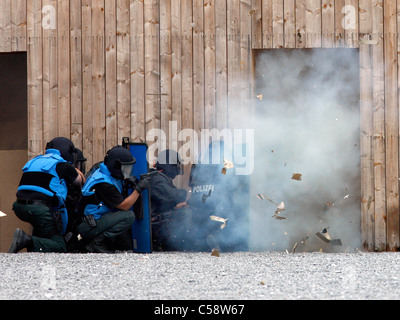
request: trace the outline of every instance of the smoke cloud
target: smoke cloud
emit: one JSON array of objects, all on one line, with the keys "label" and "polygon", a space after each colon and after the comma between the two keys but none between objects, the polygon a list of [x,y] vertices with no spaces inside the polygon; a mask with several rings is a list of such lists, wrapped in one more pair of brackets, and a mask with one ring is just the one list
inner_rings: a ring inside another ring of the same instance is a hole
[{"label": "smoke cloud", "polygon": [[[297,242],[296,252],[320,250],[327,251],[346,251],[361,247],[360,223],[361,216],[360,165],[360,149],[359,76],[358,51],[353,49],[321,49],[303,50],[279,50],[263,51],[258,54],[256,62],[256,93],[258,99],[254,117],[247,119],[247,126],[255,129],[255,168],[252,177],[250,226],[250,250],[286,250],[291,251]],[[256,197],[259,192],[279,204],[284,201],[285,211],[278,213],[284,220],[272,218],[277,207],[266,199],[260,200]],[[314,235],[326,228],[332,239],[341,239],[342,246],[333,246]],[[300,179],[292,179],[294,173],[302,174]]]},{"label": "smoke cloud", "polygon": [[[358,51],[353,49],[316,49],[288,50],[262,50],[256,57],[256,101],[249,101],[248,105],[255,105],[255,110],[246,114],[229,114],[241,120],[241,127],[254,130],[254,141],[245,141],[252,145],[251,151],[253,172],[247,176],[235,175],[235,170],[229,169],[223,171],[225,154],[236,154],[225,147],[240,148],[245,158],[249,156],[235,140],[232,144],[215,141],[208,149],[201,148],[202,158],[211,159],[216,153],[221,164],[209,161],[192,168],[192,196],[189,204],[198,221],[189,235],[190,238],[207,239],[211,233],[219,244],[227,250],[278,251],[313,251],[336,252],[351,251],[361,247],[361,229],[360,147],[359,74]],[[324,241],[315,234],[325,230],[332,239],[340,239],[341,247]],[[210,221],[209,214],[226,220],[226,226],[217,221]],[[230,110],[244,110],[231,105]],[[233,161],[237,170],[236,159],[227,159]],[[248,239],[248,247],[243,245]]]}]

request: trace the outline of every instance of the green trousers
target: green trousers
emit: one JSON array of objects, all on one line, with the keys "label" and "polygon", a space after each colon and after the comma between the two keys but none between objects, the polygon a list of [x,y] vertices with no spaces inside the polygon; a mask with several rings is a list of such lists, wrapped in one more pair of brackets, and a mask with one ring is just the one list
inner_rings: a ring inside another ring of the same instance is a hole
[{"label": "green trousers", "polygon": [[96,221],[97,227],[92,227],[86,222],[81,223],[77,228],[77,233],[81,235],[83,239],[88,240],[93,239],[102,234],[103,234],[106,239],[112,240],[126,231],[131,227],[135,220],[135,216],[133,211],[119,211],[119,212],[103,214],[101,218]]},{"label": "green trousers", "polygon": [[53,252],[66,253],[66,246],[62,232],[58,228],[51,212],[49,208],[45,206],[25,205],[15,202],[13,205],[13,210],[18,218],[23,221],[31,224],[33,228],[32,234],[33,248],[29,251],[38,252]]}]

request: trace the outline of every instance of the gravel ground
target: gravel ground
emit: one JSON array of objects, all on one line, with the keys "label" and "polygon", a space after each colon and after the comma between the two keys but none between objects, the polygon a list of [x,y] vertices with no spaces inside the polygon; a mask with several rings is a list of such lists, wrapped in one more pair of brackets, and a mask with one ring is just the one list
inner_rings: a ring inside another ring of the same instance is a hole
[{"label": "gravel ground", "polygon": [[104,254],[42,254],[38,253],[0,254],[1,273],[0,278],[0,300],[6,300],[246,300],[396,300],[400,298],[400,253],[301,253],[255,252],[221,253],[218,258],[208,253],[185,253],[171,252],[167,253],[140,254],[122,253],[112,255]]}]

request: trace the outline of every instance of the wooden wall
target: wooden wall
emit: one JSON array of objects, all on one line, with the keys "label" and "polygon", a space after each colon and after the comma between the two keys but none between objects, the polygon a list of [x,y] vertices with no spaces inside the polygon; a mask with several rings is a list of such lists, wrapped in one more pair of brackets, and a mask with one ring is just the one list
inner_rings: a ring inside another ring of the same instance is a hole
[{"label": "wooden wall", "polygon": [[26,0],[0,0],[0,53],[5,52],[13,52],[26,51],[26,27],[27,23],[26,6]]},{"label": "wooden wall", "polygon": [[[398,68],[400,3],[391,0],[99,0],[0,0],[0,51],[25,50],[25,44],[22,40],[27,33],[26,49],[28,53],[29,157],[41,153],[46,142],[58,135],[70,137],[78,147],[82,149],[90,164],[102,159],[107,150],[120,142],[122,137],[129,136],[132,141],[144,141],[150,128],[160,128],[168,132],[169,120],[177,121],[178,128],[221,128],[241,126],[231,111],[251,112],[251,105],[239,102],[254,97],[252,80],[254,67],[253,52],[259,49],[335,47],[360,48],[361,147],[362,195],[361,200],[363,245],[368,250],[396,250],[400,247],[399,212],[399,112]],[[43,18],[49,15],[42,12],[43,7],[51,5],[55,10],[56,28],[43,28]],[[25,27],[25,11],[27,15],[27,26]]]}]

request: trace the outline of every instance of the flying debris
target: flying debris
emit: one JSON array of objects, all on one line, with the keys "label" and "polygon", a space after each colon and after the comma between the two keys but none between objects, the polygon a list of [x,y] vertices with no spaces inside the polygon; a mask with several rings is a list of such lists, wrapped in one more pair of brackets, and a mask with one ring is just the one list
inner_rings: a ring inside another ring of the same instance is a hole
[{"label": "flying debris", "polygon": [[282,202],[279,204],[273,201],[273,200],[266,196],[262,194],[257,194],[258,199],[261,200],[267,200],[276,206],[277,206],[277,208],[273,216],[272,217],[278,220],[283,220],[287,218],[279,216],[279,214],[284,211],[285,211],[285,206],[284,202]]},{"label": "flying debris", "polygon": [[259,94],[258,96],[257,94],[257,98],[261,101],[263,100],[263,94]]},{"label": "flying debris", "polygon": [[222,223],[221,228],[221,230],[225,228],[226,226],[226,221],[229,219],[226,219],[212,215],[211,214],[210,219],[213,221],[221,222]]},{"label": "flying debris", "polygon": [[261,194],[257,194],[258,199],[260,200],[264,200],[265,198],[265,196]]},{"label": "flying debris", "polygon": [[325,242],[329,243],[331,240],[331,238],[328,232],[327,233],[327,228],[323,229],[323,231],[319,232],[316,233],[316,234],[319,238]]},{"label": "flying debris", "polygon": [[219,250],[217,249],[212,249],[211,256],[220,257]]},{"label": "flying debris", "polygon": [[265,195],[263,194],[257,194],[257,197],[261,200],[267,200],[277,206],[277,207],[281,205],[275,202],[271,199]]},{"label": "flying debris", "polygon": [[327,228],[323,229],[324,230],[315,234],[322,240],[327,243],[330,243],[331,245],[342,246],[342,243],[340,239],[332,239],[327,230]]},{"label": "flying debris", "polygon": [[297,241],[294,245],[292,249],[292,253],[295,253],[295,251],[299,243],[303,245],[304,246],[306,246],[306,240],[308,239],[308,235],[306,235],[301,241]]},{"label": "flying debris", "polygon": [[278,220],[283,220],[287,218],[284,217],[280,217],[279,214],[284,211],[285,211],[285,206],[284,202],[281,202],[277,207],[277,209],[272,217]]},{"label": "flying debris", "polygon": [[7,215],[1,211],[0,212],[0,219],[2,217],[6,217]]},{"label": "flying debris", "polygon": [[234,168],[234,164],[230,161],[226,159],[222,160],[224,161],[224,168],[223,166],[222,171],[221,173],[225,175],[226,175],[227,171],[228,170]]},{"label": "flying debris", "polygon": [[293,174],[291,179],[294,180],[301,181],[302,179],[302,174],[298,173],[295,173]]}]

